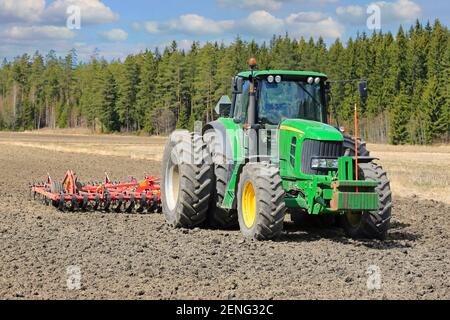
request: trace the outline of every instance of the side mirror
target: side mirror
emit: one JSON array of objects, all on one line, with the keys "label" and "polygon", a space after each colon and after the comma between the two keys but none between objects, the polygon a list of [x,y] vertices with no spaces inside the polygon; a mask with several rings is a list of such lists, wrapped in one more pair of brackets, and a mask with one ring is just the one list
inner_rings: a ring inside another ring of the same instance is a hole
[{"label": "side mirror", "polygon": [[360,97],[362,101],[366,101],[366,100],[368,97],[368,86],[366,81],[361,81],[359,84],[359,89]]},{"label": "side mirror", "polygon": [[235,94],[239,94],[243,92],[243,88],[244,82],[243,78],[237,76],[232,79],[232,85],[233,93]]},{"label": "side mirror", "polygon": [[215,113],[221,117],[229,117],[231,109],[231,105],[232,105],[231,99],[227,96],[222,96],[215,108]]}]

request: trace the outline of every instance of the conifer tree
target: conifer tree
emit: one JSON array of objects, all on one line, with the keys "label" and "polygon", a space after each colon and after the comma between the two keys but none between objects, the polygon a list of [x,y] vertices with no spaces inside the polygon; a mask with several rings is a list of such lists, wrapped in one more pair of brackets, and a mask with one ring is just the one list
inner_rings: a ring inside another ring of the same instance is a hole
[{"label": "conifer tree", "polygon": [[136,99],[138,90],[139,78],[139,70],[134,56],[129,55],[126,58],[123,65],[123,71],[119,79],[119,91],[118,112],[120,120],[122,124],[128,133],[135,128],[136,120]]},{"label": "conifer tree", "polygon": [[409,142],[408,122],[410,118],[409,105],[409,100],[405,90],[401,90],[395,99],[393,106],[391,110],[391,119],[389,135],[389,139],[390,143],[396,145],[405,144]]},{"label": "conifer tree", "polygon": [[449,129],[450,120],[448,117],[448,111],[449,105],[447,104],[448,98],[443,95],[441,86],[437,76],[433,76],[429,81],[424,92],[422,103],[423,108],[424,128],[425,129],[424,136],[424,142],[428,144],[447,136]]}]

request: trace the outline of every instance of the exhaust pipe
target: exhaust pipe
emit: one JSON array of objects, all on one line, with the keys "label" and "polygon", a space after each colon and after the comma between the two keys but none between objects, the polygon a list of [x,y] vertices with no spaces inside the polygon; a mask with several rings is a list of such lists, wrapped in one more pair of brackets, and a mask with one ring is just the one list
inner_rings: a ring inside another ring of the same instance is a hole
[{"label": "exhaust pipe", "polygon": [[248,123],[247,125],[249,132],[249,158],[250,162],[257,162],[258,146],[258,135],[256,126],[256,103],[255,88],[254,71],[257,66],[257,62],[255,58],[251,58],[249,61],[249,66],[251,70],[250,86],[249,91],[248,119]]}]

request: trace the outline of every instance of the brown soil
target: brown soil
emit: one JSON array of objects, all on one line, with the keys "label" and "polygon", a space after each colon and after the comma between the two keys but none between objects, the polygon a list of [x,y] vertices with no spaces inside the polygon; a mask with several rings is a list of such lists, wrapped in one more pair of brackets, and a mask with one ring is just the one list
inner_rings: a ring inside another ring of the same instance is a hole
[{"label": "brown soil", "polygon": [[[159,162],[119,157],[53,151],[3,143],[0,147],[0,299],[53,299],[57,298],[82,299],[178,299],[182,298],[205,299],[383,299],[450,299],[450,240],[449,205],[433,201],[424,201],[417,198],[396,198],[392,224],[387,241],[355,241],[346,238],[340,229],[318,230],[296,230],[290,222],[286,222],[286,231],[280,240],[275,242],[256,242],[244,240],[239,231],[191,230],[174,230],[167,226],[162,215],[154,215],[91,213],[62,213],[29,199],[27,184],[33,180],[43,180],[47,172],[60,179],[69,168],[79,173],[80,180],[100,179],[103,172],[107,170],[114,179],[125,179],[130,175],[159,174]],[[370,265],[377,265],[381,271],[381,289],[372,291],[367,289],[367,270]],[[81,290],[69,290],[67,286],[67,266],[77,265],[81,271]],[[136,139],[116,137],[113,142],[132,144]],[[0,135],[3,140],[15,140],[16,135]],[[76,140],[93,139],[80,136],[60,139]],[[96,137],[96,141],[110,143],[109,138]],[[26,139],[44,139],[38,135]]]}]

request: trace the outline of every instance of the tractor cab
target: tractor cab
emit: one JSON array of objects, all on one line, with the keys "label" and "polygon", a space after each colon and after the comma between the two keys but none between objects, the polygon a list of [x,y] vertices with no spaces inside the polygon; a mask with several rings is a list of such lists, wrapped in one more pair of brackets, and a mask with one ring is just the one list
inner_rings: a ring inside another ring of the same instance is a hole
[{"label": "tractor cab", "polygon": [[265,128],[268,127],[278,126],[284,121],[288,119],[302,119],[326,123],[327,118],[326,99],[326,75],[314,72],[303,72],[276,70],[269,70],[267,71],[243,72],[233,79],[233,101],[230,115],[237,122],[245,123],[248,119],[248,111],[250,83],[253,79],[254,85],[256,108],[256,123]]}]

